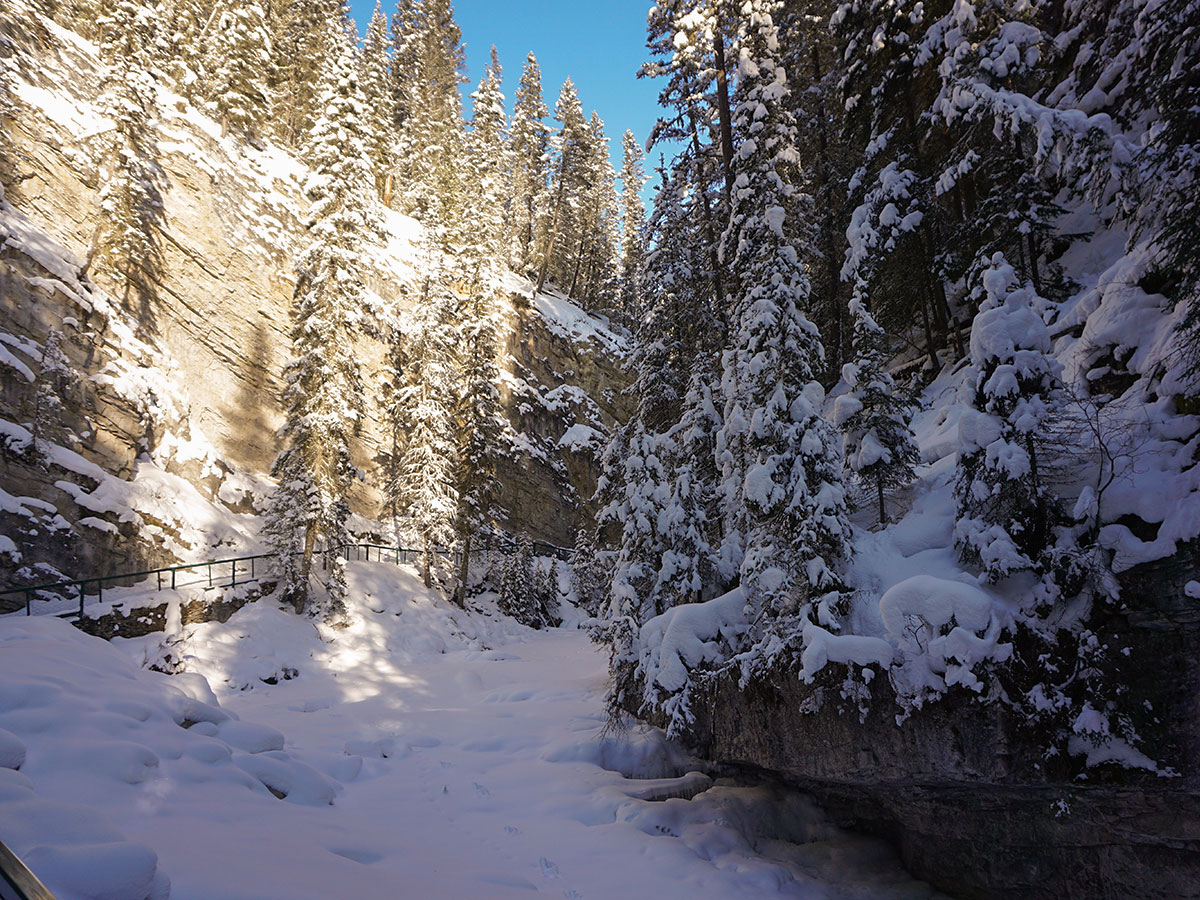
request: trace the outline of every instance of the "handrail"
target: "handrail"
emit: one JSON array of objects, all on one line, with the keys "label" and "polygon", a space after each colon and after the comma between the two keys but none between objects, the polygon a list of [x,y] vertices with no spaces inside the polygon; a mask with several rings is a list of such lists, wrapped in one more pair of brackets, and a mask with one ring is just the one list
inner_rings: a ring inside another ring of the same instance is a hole
[{"label": "handrail", "polygon": [[11,849],[0,840],[0,900],[56,900],[52,894]]},{"label": "handrail", "polygon": [[[218,587],[236,587],[238,583],[238,563],[250,562],[248,577],[244,582],[256,581],[255,560],[277,558],[277,552],[203,561],[134,572],[39,584],[0,590],[0,598],[15,595],[25,596],[26,615],[32,615],[32,603],[35,594],[46,591],[76,590],[79,602],[78,617],[84,618],[85,590],[89,585],[96,585],[96,602],[102,602],[105,582],[156,577],[156,592],[164,589],[164,575],[170,574],[170,589],[177,588],[177,572],[207,567],[208,587],[214,587],[212,567],[229,565],[229,584],[217,584]],[[356,542],[317,553],[344,553],[348,561],[352,550],[359,554],[363,551],[369,563],[372,550],[379,550],[379,562],[385,562],[384,554],[394,554],[396,564],[407,562],[410,555],[424,553],[420,549],[396,547],[366,542]],[[574,550],[542,542],[533,542],[535,553],[540,548],[550,552],[544,553],[568,562]],[[497,549],[511,553],[517,546],[516,542],[506,542],[499,544],[476,546],[471,553],[486,553]],[[434,547],[433,553],[458,561],[460,551]]]}]

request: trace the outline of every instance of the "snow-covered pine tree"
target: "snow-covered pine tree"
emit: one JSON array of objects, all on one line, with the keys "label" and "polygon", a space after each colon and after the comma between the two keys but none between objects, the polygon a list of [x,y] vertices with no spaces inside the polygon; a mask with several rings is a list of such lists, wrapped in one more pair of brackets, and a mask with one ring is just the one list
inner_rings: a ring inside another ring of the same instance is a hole
[{"label": "snow-covered pine tree", "polygon": [[155,297],[163,266],[161,236],[163,225],[162,171],[157,162],[155,122],[156,88],[148,50],[153,46],[157,24],[154,10],[134,0],[103,0],[98,21],[100,53],[105,65],[100,107],[113,124],[112,130],[101,137],[102,168],[99,215],[84,271],[99,273],[114,282],[125,305],[133,309],[144,332],[155,331]]},{"label": "snow-covered pine tree", "polygon": [[606,567],[598,554],[593,529],[584,523],[577,531],[571,563],[571,580],[577,605],[591,616],[596,616],[600,611],[609,591],[609,575]]},{"label": "snow-covered pine tree", "polygon": [[556,561],[535,558],[533,562],[533,593],[536,603],[538,626],[553,626],[561,621],[557,614],[559,602]]},{"label": "snow-covered pine tree", "polygon": [[615,556],[610,596],[606,617],[609,621],[627,620],[638,625],[665,611],[660,598],[652,596],[663,548],[658,532],[659,515],[667,499],[667,478],[662,459],[665,442],[664,436],[648,429],[641,421],[633,420],[623,427],[625,434],[621,443],[625,449],[619,477],[620,489],[615,498],[601,513],[602,521],[612,521],[620,528],[619,545]]},{"label": "snow-covered pine tree", "polygon": [[464,51],[450,0],[407,0],[399,5],[393,23],[393,34],[396,48],[392,63],[401,119],[393,158],[396,168],[394,201],[397,208],[429,227],[452,215],[451,205],[466,206],[461,176],[465,168],[465,135],[459,86],[463,81]]},{"label": "snow-covered pine tree", "polygon": [[167,62],[166,69],[181,94],[195,101],[200,99],[201,76],[204,72],[205,27],[209,26],[213,11],[211,4],[200,0],[172,0],[160,5],[160,40],[164,46]]},{"label": "snow-covered pine tree", "polygon": [[399,380],[388,415],[393,432],[402,435],[393,464],[385,476],[383,507],[399,517],[398,526],[418,539],[422,550],[422,576],[426,586],[431,587],[434,556],[438,550],[450,547],[455,537],[454,525],[459,506],[455,480],[456,455],[454,410],[455,394],[455,310],[457,298],[445,288],[440,272],[427,262],[422,292],[405,324],[405,332],[393,339],[394,368]]},{"label": "snow-covered pine tree", "polygon": [[739,77],[733,123],[738,142],[730,223],[724,238],[724,258],[736,285],[730,313],[731,345],[722,356],[722,387],[725,409],[717,446],[724,482],[722,496],[727,542],[740,540],[740,574],[758,645],[757,661],[767,664],[795,640],[816,595],[838,587],[837,567],[846,553],[849,534],[839,452],[832,430],[819,414],[825,393],[813,377],[823,357],[819,334],[802,310],[810,289],[797,249],[795,124],[785,103],[786,79],[778,60],[777,34],[771,0],[750,0],[742,6],[744,33],[738,64]]},{"label": "snow-covered pine tree", "polygon": [[549,200],[550,213],[542,244],[537,290],[541,290],[549,278],[562,286],[570,279],[575,250],[580,233],[580,207],[590,184],[585,178],[593,137],[573,82],[569,77],[563,85],[556,103],[555,117],[562,125],[550,142],[555,156],[554,171]]},{"label": "snow-covered pine tree", "polygon": [[214,14],[205,69],[211,74],[205,80],[206,94],[217,112],[223,135],[231,129],[244,136],[254,138],[269,116],[266,77],[270,56],[270,43],[264,10],[258,3],[241,0],[223,0]]},{"label": "snow-covered pine tree", "polygon": [[272,96],[277,102],[271,121],[277,137],[288,146],[303,148],[315,125],[315,120],[325,112],[320,106],[322,74],[340,53],[340,45],[351,29],[347,5],[341,0],[268,0],[267,20],[270,31],[270,61],[267,75]]},{"label": "snow-covered pine tree", "polygon": [[1040,570],[1058,514],[1055,499],[1044,480],[1035,439],[1059,401],[1058,366],[1050,354],[1051,340],[1042,309],[1045,305],[1029,282],[1021,283],[1013,267],[998,252],[979,276],[984,297],[971,331],[971,359],[976,372],[972,410],[965,412],[960,423],[961,446],[955,490],[958,507],[955,541],[963,560],[981,565],[990,581],[1024,570]]},{"label": "snow-covered pine tree", "polygon": [[577,299],[585,309],[610,313],[618,310],[620,266],[619,244],[620,208],[604,125],[594,110],[588,124],[589,138],[578,181],[584,192],[579,198],[578,220],[575,226],[578,238],[569,282],[564,285],[569,296]]},{"label": "snow-covered pine tree", "polygon": [[394,174],[391,154],[395,144],[395,99],[388,52],[390,44],[387,19],[378,0],[364,39],[360,60],[360,79],[365,105],[364,117],[368,131],[368,153],[374,173],[377,193],[385,205],[390,205]]},{"label": "snow-covered pine tree", "polygon": [[[354,49],[344,32],[334,32],[328,40],[340,48],[322,73],[320,92],[321,117],[316,121],[305,152],[313,167],[304,188],[311,205],[310,243],[298,262],[291,334],[293,358],[285,368],[287,418],[281,433],[286,445],[271,469],[279,485],[272,497],[264,531],[277,556],[276,569],[282,593],[297,609],[315,617],[336,617],[344,614],[345,577],[337,549],[348,542],[349,495],[357,476],[350,459],[349,440],[363,413],[364,401],[360,371],[352,340],[362,320],[364,287],[358,272],[358,257],[364,245],[380,238],[380,222],[368,190],[371,183]],[[325,551],[327,593],[323,596],[310,590],[313,558],[320,549]]]},{"label": "snow-covered pine tree", "polygon": [[809,260],[810,296],[809,316],[822,332],[826,352],[825,383],[833,383],[846,359],[851,329],[846,324],[847,303],[840,270],[846,247],[846,226],[849,215],[846,186],[860,155],[840,139],[844,114],[839,89],[843,51],[829,28],[830,18],[841,0],[786,0],[778,17],[782,64],[788,74],[791,90],[787,99],[799,126],[797,148],[801,158],[802,180],[798,187],[813,198],[813,209],[807,217],[813,233],[813,247],[820,251],[820,258]]},{"label": "snow-covered pine tree", "polygon": [[639,300],[642,283],[645,251],[646,227],[645,207],[641,195],[647,181],[644,169],[644,153],[632,131],[627,130],[622,137],[623,162],[620,175],[621,185],[621,295],[620,308],[628,321],[635,321],[640,308]]},{"label": "snow-covered pine tree", "polygon": [[539,223],[546,215],[549,168],[549,129],[544,120],[548,112],[543,97],[540,68],[535,55],[529,52],[516,94],[510,141],[511,161],[510,211],[508,225],[510,236],[509,260],[513,270],[522,273],[528,273],[536,262],[542,228]]},{"label": "snow-covered pine tree", "polygon": [[905,485],[911,481],[919,454],[909,422],[912,414],[912,400],[906,397],[884,367],[890,355],[887,336],[870,315],[861,289],[856,291],[849,306],[853,321],[853,361],[842,366],[842,376],[849,388],[848,392],[838,397],[834,407],[835,424],[843,432],[843,455],[848,468],[860,482],[874,487],[881,526],[887,523],[884,491]]},{"label": "snow-covered pine tree", "polygon": [[715,548],[721,543],[716,529],[720,519],[716,496],[715,435],[720,426],[720,416],[713,399],[714,372],[702,357],[684,395],[681,420],[667,435],[669,483],[667,499],[659,513],[657,526],[663,548],[659,567],[652,591],[656,606],[667,608],[686,602],[696,602],[713,593],[730,580],[731,573],[723,571]]},{"label": "snow-covered pine tree", "polygon": [[506,117],[500,90],[502,72],[494,47],[491,62],[477,91],[472,95],[474,114],[470,136],[471,169],[475,210],[466,227],[467,236],[457,262],[463,269],[460,284],[465,290],[459,309],[460,390],[456,412],[457,434],[456,488],[458,499],[456,526],[461,554],[459,589],[464,600],[468,580],[472,537],[489,523],[498,485],[495,474],[498,459],[504,454],[501,442],[505,424],[500,410],[497,367],[499,307],[505,238],[503,215],[507,181],[505,143]]},{"label": "snow-covered pine tree", "polygon": [[502,572],[498,604],[500,612],[529,627],[540,628],[541,624],[533,580],[534,559],[532,542],[527,534],[522,533],[517,539],[505,562]]}]

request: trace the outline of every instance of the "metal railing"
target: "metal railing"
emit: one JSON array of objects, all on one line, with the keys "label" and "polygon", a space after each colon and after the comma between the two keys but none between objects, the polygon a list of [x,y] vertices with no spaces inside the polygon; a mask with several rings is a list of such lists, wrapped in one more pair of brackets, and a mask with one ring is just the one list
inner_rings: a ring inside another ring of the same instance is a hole
[{"label": "metal railing", "polygon": [[[24,597],[27,616],[32,614],[32,602],[61,600],[65,591],[75,595],[64,599],[78,599],[78,610],[58,614],[83,618],[89,587],[95,587],[95,603],[103,602],[105,584],[121,581],[155,579],[155,592],[168,588],[177,589],[179,573],[203,568],[207,587],[227,588],[258,580],[258,560],[274,559],[279,554],[270,553],[224,559],[203,561],[135,572],[31,585],[0,590],[0,599],[11,596]],[[414,563],[420,560],[424,550],[362,542],[317,552],[314,556],[343,555],[348,560],[370,561],[374,550],[377,562],[393,562],[397,565]],[[535,554],[568,561],[575,551],[543,542],[533,542]],[[514,541],[472,547],[471,555],[495,552],[511,553],[518,547]],[[461,559],[461,551],[436,547],[432,552],[457,564]],[[239,568],[243,578],[239,583]]]},{"label": "metal railing", "polygon": [[53,895],[16,855],[0,840],[0,900],[55,900]]}]

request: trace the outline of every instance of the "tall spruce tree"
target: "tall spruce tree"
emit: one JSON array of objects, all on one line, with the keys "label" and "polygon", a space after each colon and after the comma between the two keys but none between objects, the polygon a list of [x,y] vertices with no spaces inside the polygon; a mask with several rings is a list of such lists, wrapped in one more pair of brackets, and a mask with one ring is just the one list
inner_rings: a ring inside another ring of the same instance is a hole
[{"label": "tall spruce tree", "polygon": [[509,192],[510,265],[519,273],[528,273],[535,264],[546,215],[549,171],[549,129],[544,120],[548,112],[543,97],[540,69],[535,54],[529,52],[516,94],[510,139],[511,161],[511,185]]},{"label": "tall spruce tree", "polygon": [[504,427],[499,401],[497,355],[505,236],[503,215],[507,182],[505,130],[507,122],[500,89],[502,72],[494,47],[491,61],[477,91],[472,95],[474,112],[470,137],[471,169],[476,206],[460,261],[466,266],[461,284],[466,288],[458,316],[461,386],[456,412],[457,434],[457,461],[456,484],[458,503],[456,522],[460,553],[459,592],[463,599],[468,583],[472,538],[489,523],[498,488],[495,466],[504,452],[501,443]]},{"label": "tall spruce tree", "polygon": [[586,180],[592,135],[573,81],[569,77],[563,84],[555,109],[555,118],[562,124],[551,142],[555,158],[549,203],[551,211],[543,240],[537,290],[541,291],[547,280],[552,279],[564,288],[571,277],[572,263],[580,234],[580,211],[590,183]]},{"label": "tall spruce tree", "polygon": [[645,207],[641,195],[647,181],[644,169],[644,153],[632,131],[627,130],[622,137],[623,162],[620,175],[621,189],[621,293],[620,308],[629,321],[638,314],[640,306],[639,298],[642,285],[646,237],[645,233],[646,225]]},{"label": "tall spruce tree", "polygon": [[393,81],[388,53],[389,48],[388,23],[378,0],[364,38],[360,61],[360,79],[365,105],[364,116],[368,131],[368,153],[374,173],[377,193],[385,205],[390,205],[394,177],[392,155],[396,138]]},{"label": "tall spruce tree", "polygon": [[229,129],[247,137],[254,137],[269,115],[266,76],[270,57],[270,42],[264,9],[257,3],[238,0],[224,0],[214,14],[206,69],[210,74],[206,81],[206,94],[216,111],[224,135]]},{"label": "tall spruce tree", "polygon": [[795,123],[785,103],[786,77],[778,59],[777,32],[769,0],[751,0],[743,6],[744,26],[733,125],[738,140],[730,223],[724,238],[724,257],[737,284],[730,315],[732,345],[724,352],[722,381],[725,409],[717,448],[724,476],[723,497],[727,540],[742,542],[732,555],[740,560],[740,576],[763,659],[768,663],[795,639],[817,593],[834,589],[849,534],[838,451],[832,431],[819,414],[824,392],[814,377],[823,357],[819,334],[803,312],[810,288],[797,251]]},{"label": "tall spruce tree", "polygon": [[[364,413],[363,381],[352,343],[363,315],[364,289],[357,262],[363,246],[381,237],[378,215],[367,189],[371,182],[354,49],[344,32],[333,32],[328,39],[340,51],[328,61],[321,78],[320,103],[323,115],[316,121],[305,152],[313,165],[304,190],[311,204],[308,246],[297,263],[298,278],[293,300],[292,360],[285,369],[287,418],[281,434],[286,445],[271,469],[279,484],[271,498],[265,531],[277,556],[276,569],[284,596],[300,611],[324,618],[344,616],[345,576],[337,550],[348,541],[349,494],[357,478],[348,444]],[[314,557],[324,549],[326,592],[313,592],[311,584]]]},{"label": "tall spruce tree", "polygon": [[397,143],[392,156],[396,168],[394,205],[429,228],[456,214],[453,206],[463,207],[466,202],[461,178],[465,168],[465,133],[459,87],[463,79],[464,51],[450,0],[404,0],[393,20],[394,51],[392,66],[397,92],[399,122]]},{"label": "tall spruce tree", "polygon": [[[392,349],[397,382],[389,415],[393,432],[401,435],[383,495],[385,509],[391,509],[398,518],[399,531],[414,536],[422,549],[422,576],[426,587],[432,587],[434,554],[451,546],[455,536],[454,526],[459,506],[456,487],[455,354],[456,295],[449,291],[437,263],[426,263],[420,294],[402,332],[393,338]],[[440,256],[438,249],[429,246],[426,254]]]}]

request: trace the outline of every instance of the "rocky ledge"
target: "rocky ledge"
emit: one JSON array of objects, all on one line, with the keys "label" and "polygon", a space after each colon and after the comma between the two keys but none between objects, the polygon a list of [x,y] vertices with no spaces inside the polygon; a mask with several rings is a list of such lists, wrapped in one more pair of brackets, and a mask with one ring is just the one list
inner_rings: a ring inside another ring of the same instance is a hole
[{"label": "rocky ledge", "polygon": [[898,707],[886,677],[873,679],[870,700],[842,697],[841,676],[827,669],[810,685],[789,671],[739,688],[735,678],[716,679],[694,697],[695,720],[683,738],[693,752],[727,771],[767,772],[816,797],[842,825],[890,839],[911,872],[942,891],[965,900],[1099,900],[1105,898],[1160,900],[1200,897],[1200,603],[1185,596],[1183,587],[1200,569],[1200,548],[1193,546],[1168,560],[1140,567],[1122,577],[1126,605],[1104,629],[1130,647],[1131,669],[1123,674],[1132,689],[1154,700],[1155,733],[1143,733],[1146,748],[1169,776],[1107,766],[1084,770],[1044,759],[1036,734],[1003,704],[982,704],[965,693],[948,695],[897,724]]}]

